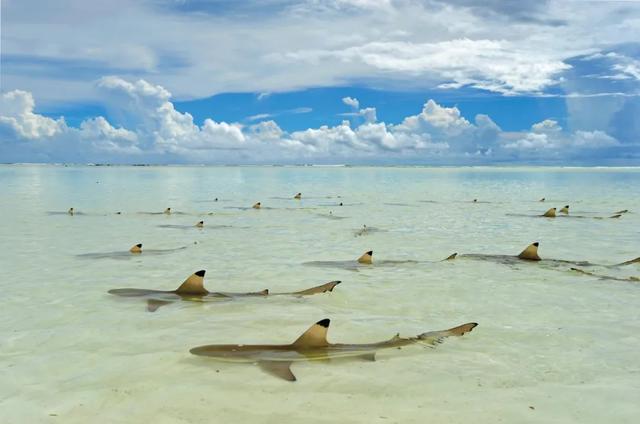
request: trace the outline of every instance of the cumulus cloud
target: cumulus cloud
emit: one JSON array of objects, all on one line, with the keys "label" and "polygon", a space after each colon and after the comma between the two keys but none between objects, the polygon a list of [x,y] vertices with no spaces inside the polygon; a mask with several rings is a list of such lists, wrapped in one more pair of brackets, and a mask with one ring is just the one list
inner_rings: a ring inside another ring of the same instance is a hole
[{"label": "cumulus cloud", "polygon": [[0,110],[2,114],[0,117],[0,125],[20,138],[29,139],[42,139],[52,137],[62,132],[67,128],[63,118],[56,120],[34,113],[35,102],[31,93],[20,90],[15,90],[4,94],[0,98]]},{"label": "cumulus cloud", "polygon": [[342,97],[342,102],[346,105],[347,105],[354,109],[359,109],[359,104],[360,106],[358,99],[350,97],[344,97],[343,99]]},{"label": "cumulus cloud", "polygon": [[131,81],[116,77],[106,77],[97,82],[110,112],[110,119],[100,116],[83,121],[78,127],[68,127],[62,118],[55,120],[39,115],[34,110],[35,104],[30,93],[15,91],[4,94],[0,122],[3,136],[0,140],[0,151],[12,153],[8,157],[23,161],[37,160],[120,162],[222,162],[226,163],[297,162],[302,161],[317,162],[390,161],[408,158],[415,162],[461,163],[502,161],[515,158],[536,160],[547,157],[579,157],[585,152],[619,147],[620,143],[604,131],[583,131],[567,132],[554,120],[549,119],[535,124],[526,132],[505,132],[487,115],[479,114],[470,122],[457,107],[447,107],[428,99],[419,113],[406,117],[396,124],[378,121],[376,109],[368,107],[360,109],[360,102],[353,98],[343,102],[358,111],[353,113],[358,119],[352,122],[346,120],[335,126],[325,125],[300,131],[286,132],[273,119],[246,126],[237,123],[219,122],[207,117],[199,126],[190,114],[178,111],[171,100],[172,94],[163,87],[143,80]]}]

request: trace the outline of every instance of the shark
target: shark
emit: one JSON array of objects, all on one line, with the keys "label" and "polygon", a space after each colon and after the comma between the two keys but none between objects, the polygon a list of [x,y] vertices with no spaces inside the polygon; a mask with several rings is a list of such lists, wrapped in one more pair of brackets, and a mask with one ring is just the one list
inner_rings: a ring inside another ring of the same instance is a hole
[{"label": "shark", "polygon": [[178,251],[186,249],[186,246],[172,249],[142,249],[142,243],[138,243],[130,248],[128,251],[116,251],[110,252],[88,253],[76,255],[77,257],[87,259],[129,259],[141,256],[158,255],[169,254]]},{"label": "shark", "polygon": [[539,263],[556,267],[574,266],[587,267],[606,267],[608,268],[617,267],[640,263],[640,257],[616,264],[608,265],[598,264],[585,261],[579,261],[555,259],[542,259],[538,254],[539,242],[534,242],[528,246],[521,252],[517,255],[483,254],[462,254],[454,253],[444,260],[454,260],[458,258],[465,258],[477,260],[483,260],[501,263],[508,265],[514,265],[520,263]]},{"label": "shark", "polygon": [[298,380],[291,370],[291,365],[295,362],[322,361],[344,358],[351,358],[375,361],[375,355],[379,350],[388,349],[400,349],[406,346],[420,343],[432,348],[443,342],[446,338],[454,336],[461,336],[473,330],[478,324],[474,322],[467,323],[446,330],[426,332],[412,337],[402,337],[398,334],[387,340],[372,343],[354,344],[331,343],[327,341],[327,334],[330,323],[330,319],[325,318],[315,323],[294,341],[288,344],[270,345],[228,344],[198,346],[189,350],[191,354],[215,359],[221,361],[257,364],[261,369],[276,377],[292,382]]},{"label": "shark", "polygon": [[640,282],[640,277],[631,276],[627,277],[617,277],[611,276],[595,273],[588,271],[575,267],[570,267],[571,270],[583,275],[592,276],[602,280],[622,281],[627,282]]},{"label": "shark", "polygon": [[[195,223],[197,224],[191,225],[175,225],[169,224],[159,225],[156,227],[162,228],[177,229],[188,230],[196,228],[194,229],[200,229],[204,228],[204,221],[202,220]],[[228,226],[214,226],[213,228],[230,227]]]},{"label": "shark", "polygon": [[556,218],[559,217],[565,218],[606,219],[612,218],[613,219],[620,218],[625,211],[621,211],[615,212],[609,216],[604,217],[600,216],[569,215],[569,211],[570,205],[566,205],[559,210],[555,206],[549,209],[540,215],[516,214],[508,213],[507,216],[530,217]]},{"label": "shark", "polygon": [[363,225],[363,227],[355,231],[354,232],[354,236],[356,237],[368,235],[373,233],[382,232],[386,232],[386,230],[383,230],[378,228],[365,225]]},{"label": "shark", "polygon": [[[362,268],[374,266],[373,255],[373,251],[370,250],[361,255],[360,257],[355,260],[337,261],[312,261],[303,263],[303,265],[321,267],[339,268],[349,270],[357,271]],[[375,267],[384,266],[392,266],[404,264],[417,264],[419,261],[409,260],[379,260],[381,261],[375,261]]]},{"label": "shark", "polygon": [[303,290],[291,292],[272,293],[267,289],[256,292],[235,293],[231,292],[210,292],[204,286],[204,282],[205,270],[201,270],[190,275],[176,290],[166,290],[127,288],[111,289],[107,293],[118,296],[133,298],[141,298],[147,300],[147,311],[154,312],[160,307],[178,301],[189,301],[202,302],[208,300],[230,300],[234,298],[252,296],[280,296],[284,295],[295,296],[305,296],[330,292],[342,281],[337,280]]}]

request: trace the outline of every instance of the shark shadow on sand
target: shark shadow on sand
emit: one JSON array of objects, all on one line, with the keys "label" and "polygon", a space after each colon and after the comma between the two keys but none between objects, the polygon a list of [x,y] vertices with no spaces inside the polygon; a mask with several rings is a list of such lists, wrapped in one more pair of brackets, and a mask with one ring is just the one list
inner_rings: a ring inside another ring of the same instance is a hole
[{"label": "shark shadow on sand", "polygon": [[375,355],[379,350],[394,348],[399,349],[405,346],[421,343],[431,348],[443,342],[445,338],[453,336],[461,336],[476,327],[477,323],[468,323],[447,330],[422,333],[414,337],[403,338],[398,334],[390,339],[376,343],[352,344],[329,343],[326,338],[330,320],[324,319],[314,324],[292,343],[281,345],[248,345],[244,344],[228,345],[209,345],[201,346],[190,349],[190,353],[200,356],[204,356],[227,362],[256,363],[261,369],[274,376],[292,382],[297,380],[290,368],[293,362],[324,361],[341,358],[363,359],[369,361],[375,361]]},{"label": "shark shadow on sand", "polygon": [[204,280],[205,270],[201,270],[196,272],[187,278],[177,289],[168,291],[146,289],[130,288],[112,289],[107,293],[123,297],[136,298],[141,298],[147,300],[147,310],[154,313],[159,307],[179,301],[187,301],[202,302],[216,300],[230,300],[236,298],[258,296],[264,297],[269,296],[305,296],[328,292],[332,292],[333,290],[342,281],[333,281],[303,290],[294,292],[271,293],[268,289],[256,292],[232,293],[234,292],[209,292],[204,286]]}]

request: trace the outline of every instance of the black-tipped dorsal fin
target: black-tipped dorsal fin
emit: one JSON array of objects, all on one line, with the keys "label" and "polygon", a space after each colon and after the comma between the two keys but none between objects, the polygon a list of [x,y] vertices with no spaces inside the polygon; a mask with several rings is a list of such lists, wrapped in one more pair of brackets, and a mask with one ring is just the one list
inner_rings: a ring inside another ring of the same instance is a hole
[{"label": "black-tipped dorsal fin", "polygon": [[526,260],[538,261],[542,259],[538,256],[538,249],[539,243],[535,242],[526,247],[518,256],[518,258]]},{"label": "black-tipped dorsal fin", "polygon": [[357,262],[364,264],[372,264],[372,259],[373,251],[366,251],[362,256],[357,259]]},{"label": "black-tipped dorsal fin", "polygon": [[330,323],[330,319],[324,319],[314,324],[297,339],[292,344],[293,346],[301,348],[322,347],[328,346],[328,342],[326,338],[328,329]]},{"label": "black-tipped dorsal fin", "polygon": [[208,291],[204,287],[204,280],[205,270],[201,270],[196,272],[187,278],[175,292],[176,294],[180,294],[203,295],[208,294]]},{"label": "black-tipped dorsal fin", "polygon": [[142,251],[142,244],[140,243],[137,244],[131,247],[129,251],[132,253],[141,253]]},{"label": "black-tipped dorsal fin", "polygon": [[456,252],[450,255],[446,258],[443,260],[446,261],[457,259],[456,258],[458,254],[457,252]]},{"label": "black-tipped dorsal fin", "polygon": [[567,214],[569,214],[569,208],[570,206],[568,205],[566,205],[560,209],[560,213]]}]

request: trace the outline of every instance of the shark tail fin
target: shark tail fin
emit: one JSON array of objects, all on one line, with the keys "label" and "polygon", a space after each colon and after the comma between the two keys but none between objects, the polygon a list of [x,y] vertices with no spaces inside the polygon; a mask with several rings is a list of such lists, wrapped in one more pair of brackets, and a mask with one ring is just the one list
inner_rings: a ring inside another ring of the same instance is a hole
[{"label": "shark tail fin", "polygon": [[463,335],[473,330],[478,324],[473,322],[454,327],[447,330],[429,332],[418,335],[417,338],[419,341],[434,346],[438,344],[442,343],[445,338],[454,336],[458,337]]},{"label": "shark tail fin", "polygon": [[457,252],[455,253],[454,253],[450,255],[442,261],[450,261],[456,259],[456,258],[458,254]]},{"label": "shark tail fin", "polygon": [[164,214],[171,214],[171,208],[169,207],[164,210]]},{"label": "shark tail fin", "polygon": [[320,293],[331,292],[337,285],[341,283],[341,281],[337,280],[333,281],[317,286],[313,287],[303,290],[291,293],[293,295],[297,295],[301,296],[318,294]]},{"label": "shark tail fin", "polygon": [[633,264],[638,263],[640,263],[640,257],[638,257],[633,259],[614,265],[615,266],[624,266]]},{"label": "shark tail fin", "polygon": [[314,324],[292,343],[292,345],[300,348],[321,347],[328,346],[328,342],[326,337],[330,323],[330,319],[323,319]]},{"label": "shark tail fin", "polygon": [[204,280],[205,270],[201,270],[196,272],[187,278],[175,291],[176,294],[182,294],[203,295],[209,293],[204,287]]},{"label": "shark tail fin", "polygon": [[547,210],[542,216],[545,217],[556,217],[556,209],[555,207]]},{"label": "shark tail fin", "polygon": [[129,251],[132,253],[142,253],[142,245],[143,244],[139,243],[130,248]]},{"label": "shark tail fin", "polygon": [[562,208],[561,208],[559,212],[565,214],[569,214],[569,205],[566,205]]},{"label": "shark tail fin", "polygon": [[68,210],[68,214],[70,215],[74,215],[74,208],[72,207]]},{"label": "shark tail fin", "polygon": [[364,264],[372,264],[372,261],[373,251],[367,251],[361,256],[357,259],[357,262]]},{"label": "shark tail fin", "polygon": [[538,248],[539,244],[538,242],[534,242],[525,248],[518,256],[518,258],[526,260],[538,261],[542,259],[538,256]]}]

